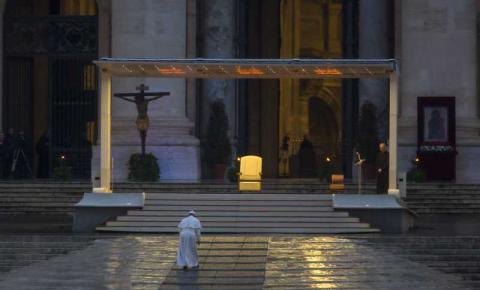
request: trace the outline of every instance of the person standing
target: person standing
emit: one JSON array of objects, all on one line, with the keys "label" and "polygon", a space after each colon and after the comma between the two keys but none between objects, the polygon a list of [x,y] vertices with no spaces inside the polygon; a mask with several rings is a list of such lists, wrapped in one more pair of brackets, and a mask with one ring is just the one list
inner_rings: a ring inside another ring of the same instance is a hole
[{"label": "person standing", "polygon": [[300,144],[300,148],[298,152],[300,164],[300,177],[305,178],[311,178],[316,177],[317,173],[316,155],[315,154],[312,142],[309,140],[307,135],[305,135],[302,142]]},{"label": "person standing", "polygon": [[15,149],[15,132],[13,128],[9,128],[6,135],[4,136],[4,140],[3,144],[4,148],[4,163],[2,164],[3,170],[3,178],[6,179],[10,178],[12,173],[12,167],[13,157]]},{"label": "person standing", "polygon": [[388,190],[388,186],[389,156],[387,149],[386,151],[386,147],[385,143],[380,143],[379,146],[379,151],[377,154],[376,160],[377,180],[377,194],[387,194]]},{"label": "person standing", "polygon": [[191,210],[186,218],[182,219],[178,226],[180,231],[177,258],[177,265],[185,270],[188,268],[198,267],[198,261],[197,246],[200,242],[201,229],[202,227],[200,222],[196,215],[195,211]]},{"label": "person standing", "polygon": [[49,152],[50,148],[49,143],[49,139],[46,133],[44,133],[37,143],[36,146],[36,150],[38,157],[37,179],[38,178],[49,178],[50,171],[50,167],[49,165],[50,161]]},{"label": "person standing", "polygon": [[13,157],[12,166],[12,172],[15,179],[23,179],[32,177],[32,169],[31,171],[29,152],[28,150],[30,147],[23,131],[20,131],[16,137],[15,142],[15,149]]},{"label": "person standing", "polygon": [[287,177],[289,174],[289,144],[290,138],[286,135],[282,140],[281,150],[280,165],[280,170],[279,175],[282,177]]},{"label": "person standing", "polygon": [[8,163],[7,148],[5,143],[4,140],[4,134],[2,133],[0,133],[0,178],[3,179],[8,177],[8,170],[9,172]]}]

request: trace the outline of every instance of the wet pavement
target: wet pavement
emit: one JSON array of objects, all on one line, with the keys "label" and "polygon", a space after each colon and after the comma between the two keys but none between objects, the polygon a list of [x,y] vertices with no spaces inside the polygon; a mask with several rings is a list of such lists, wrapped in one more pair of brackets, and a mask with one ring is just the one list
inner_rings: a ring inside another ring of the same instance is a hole
[{"label": "wet pavement", "polygon": [[[441,254],[445,249],[452,248],[447,254],[449,262],[452,253],[460,253],[456,246],[469,244],[468,255],[475,257],[480,240],[476,237],[464,238],[374,235],[326,236],[204,236],[199,250],[200,269],[184,271],[176,268],[175,263],[177,237],[173,235],[0,235],[0,289],[186,289],[190,290],[223,289],[388,289],[476,289],[476,284],[451,271],[439,271],[445,262]],[[421,245],[423,250],[412,256],[414,245]],[[480,262],[476,259],[477,265],[473,269],[478,272]],[[438,251],[440,256],[433,256],[430,251]],[[427,264],[432,260],[437,264]]]}]

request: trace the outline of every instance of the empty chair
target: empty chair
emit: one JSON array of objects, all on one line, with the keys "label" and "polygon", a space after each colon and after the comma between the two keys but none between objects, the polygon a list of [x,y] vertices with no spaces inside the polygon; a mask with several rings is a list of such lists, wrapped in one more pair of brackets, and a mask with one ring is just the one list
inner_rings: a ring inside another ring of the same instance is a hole
[{"label": "empty chair", "polygon": [[240,158],[239,186],[239,191],[260,191],[261,189],[262,162],[262,158],[258,156],[249,155]]}]

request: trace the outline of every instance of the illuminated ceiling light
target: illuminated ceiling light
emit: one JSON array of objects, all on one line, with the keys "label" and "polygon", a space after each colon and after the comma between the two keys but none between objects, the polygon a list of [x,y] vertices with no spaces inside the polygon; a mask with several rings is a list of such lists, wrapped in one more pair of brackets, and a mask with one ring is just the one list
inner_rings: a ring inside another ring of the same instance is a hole
[{"label": "illuminated ceiling light", "polygon": [[268,65],[268,69],[271,73],[276,74],[277,72],[269,66]]},{"label": "illuminated ceiling light", "polygon": [[131,73],[134,71],[130,69],[127,67],[128,66],[122,64],[122,70],[123,68],[126,72]]},{"label": "illuminated ceiling light", "polygon": [[337,69],[331,69],[329,68],[325,69],[321,69],[319,68],[314,70],[315,74],[320,75],[341,75],[342,73]]},{"label": "illuminated ceiling light", "polygon": [[175,67],[170,67],[172,68],[157,68],[157,69],[161,74],[168,75],[182,75],[187,73],[183,70]]},{"label": "illuminated ceiling light", "polygon": [[256,68],[245,68],[237,67],[237,73],[241,75],[262,75],[266,74],[261,70]]}]

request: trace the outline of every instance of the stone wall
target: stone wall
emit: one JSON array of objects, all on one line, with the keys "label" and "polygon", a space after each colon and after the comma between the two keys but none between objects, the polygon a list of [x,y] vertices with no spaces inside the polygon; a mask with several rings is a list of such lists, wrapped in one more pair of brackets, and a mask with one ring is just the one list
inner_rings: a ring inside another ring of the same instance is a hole
[{"label": "stone wall", "polygon": [[476,42],[477,34],[475,0],[402,0],[400,5],[397,5],[397,16],[401,17],[400,34],[401,45],[396,46],[401,50],[396,52],[401,56],[400,68],[401,72],[400,87],[401,94],[400,98],[401,114],[399,124],[399,170],[404,171],[409,167],[409,160],[415,158],[417,139],[417,96],[456,96],[456,116],[458,153],[457,158],[457,182],[480,182],[478,174],[478,165],[480,157],[480,125],[477,115],[477,90],[476,86],[477,70]]}]

